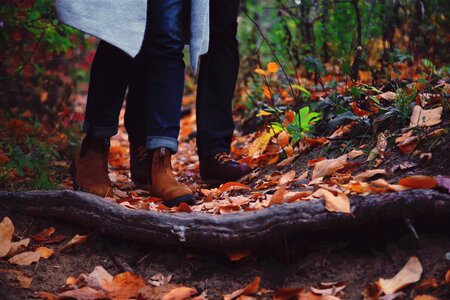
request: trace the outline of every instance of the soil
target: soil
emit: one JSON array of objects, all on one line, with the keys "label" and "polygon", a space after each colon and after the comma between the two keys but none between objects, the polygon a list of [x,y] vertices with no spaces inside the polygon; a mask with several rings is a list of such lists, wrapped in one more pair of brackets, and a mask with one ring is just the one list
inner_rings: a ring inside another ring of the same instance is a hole
[{"label": "soil", "polygon": [[[165,249],[152,245],[132,244],[127,242],[105,238],[93,232],[83,232],[72,226],[51,220],[32,217],[2,211],[2,215],[9,215],[15,226],[16,237],[23,237],[38,233],[44,228],[55,227],[58,233],[70,238],[76,234],[91,234],[88,242],[66,252],[60,253],[47,260],[41,260],[36,264],[26,267],[15,267],[4,262],[0,263],[0,269],[14,269],[24,271],[34,279],[29,290],[19,288],[12,282],[0,277],[0,299],[30,299],[35,291],[46,291],[57,292],[64,284],[67,277],[92,272],[95,266],[102,266],[112,275],[131,270],[147,279],[156,274],[173,275],[172,282],[186,285],[207,293],[209,299],[222,299],[223,295],[243,287],[257,276],[261,276],[261,288],[272,290],[282,287],[302,287],[306,289],[321,282],[346,281],[349,285],[345,290],[345,299],[361,299],[361,293],[367,284],[381,277],[390,279],[399,271],[411,256],[417,256],[423,265],[424,271],[422,278],[434,277],[441,281],[450,267],[450,261],[446,259],[446,253],[450,251],[450,237],[448,229],[424,224],[415,224],[421,239],[417,240],[405,227],[387,228],[383,230],[355,232],[317,236],[298,236],[290,238],[284,244],[254,251],[251,255],[242,261],[231,262],[224,253],[207,251],[200,249]],[[450,298],[450,288],[441,288],[428,292],[442,299]],[[411,299],[417,292],[411,287],[404,290],[407,299]]]}]

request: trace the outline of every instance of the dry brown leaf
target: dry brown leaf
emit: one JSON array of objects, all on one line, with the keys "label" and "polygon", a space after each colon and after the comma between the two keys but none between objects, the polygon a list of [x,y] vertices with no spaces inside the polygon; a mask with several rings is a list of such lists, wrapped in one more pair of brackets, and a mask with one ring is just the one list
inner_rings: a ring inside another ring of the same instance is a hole
[{"label": "dry brown leaf", "polygon": [[413,110],[412,115],[410,121],[410,126],[408,127],[417,127],[415,126],[424,127],[428,127],[436,125],[440,123],[441,123],[441,116],[443,112],[443,107],[439,107],[434,109],[426,110],[425,110],[421,107],[417,105],[416,105]]},{"label": "dry brown leaf", "polygon": [[312,287],[310,288],[312,292],[319,295],[326,296],[334,296],[338,293],[343,290],[347,287],[348,283],[342,282],[334,282],[330,283],[322,283],[317,287]]},{"label": "dry brown leaf", "polygon": [[414,136],[413,136],[406,139],[402,142],[397,145],[398,146],[400,151],[405,154],[409,154],[413,153],[420,141],[418,137]]},{"label": "dry brown leaf", "polygon": [[289,300],[295,298],[293,297],[297,298],[296,296],[304,290],[303,288],[278,288],[276,292],[274,296],[273,295],[273,300]]},{"label": "dry brown leaf", "polygon": [[53,255],[54,251],[55,250],[45,247],[39,247],[35,250],[40,254],[41,258],[47,259]]},{"label": "dry brown leaf", "polygon": [[276,167],[281,168],[279,167],[284,167],[292,164],[294,160],[298,157],[298,155],[294,155],[294,156],[289,157],[285,159],[279,163],[278,163]]},{"label": "dry brown leaf", "polygon": [[245,258],[251,255],[252,253],[252,251],[245,249],[246,250],[234,251],[227,251],[226,254],[228,256],[229,260],[234,262],[243,260]]},{"label": "dry brown leaf", "polygon": [[405,186],[412,189],[432,189],[436,187],[437,185],[437,181],[434,177],[428,176],[418,175],[414,175],[416,176],[411,176],[400,179],[398,183],[400,185]]},{"label": "dry brown leaf", "polygon": [[219,194],[223,194],[222,193],[234,190],[243,190],[241,189],[247,190],[251,190],[251,188],[249,186],[242,183],[236,182],[228,182],[221,185],[218,190]]},{"label": "dry brown leaf", "polygon": [[40,291],[33,294],[37,297],[38,297],[42,299],[49,300],[54,300],[58,299],[58,296],[54,294],[48,292],[42,291]]},{"label": "dry brown leaf", "polygon": [[287,186],[283,185],[273,194],[270,201],[270,205],[276,205],[285,203],[284,197],[285,193],[286,187]]},{"label": "dry brown leaf", "polygon": [[410,130],[395,139],[395,143],[398,144],[402,143],[404,141],[408,138],[412,136],[414,131]]},{"label": "dry brown leaf", "polygon": [[162,300],[184,300],[193,295],[197,293],[197,290],[192,288],[186,287],[178,287],[173,289],[162,297]]},{"label": "dry brown leaf", "polygon": [[408,187],[401,185],[397,185],[391,184],[384,179],[380,179],[373,181],[370,183],[377,187],[387,188],[390,191],[395,192],[399,192],[404,191],[409,189]]},{"label": "dry brown leaf", "polygon": [[279,183],[281,185],[283,185],[293,181],[295,179],[296,171],[294,170],[292,170],[286,173],[280,178]]},{"label": "dry brown leaf", "polygon": [[340,212],[344,213],[351,214],[350,201],[348,197],[342,192],[338,192],[336,197],[332,192],[331,192],[325,189],[321,189],[322,197],[324,198],[325,202],[325,206],[328,211],[333,212]]},{"label": "dry brown leaf", "polygon": [[22,252],[28,247],[30,240],[29,238],[25,238],[27,239],[23,239],[18,242],[12,242],[11,245],[10,249],[7,255],[5,256],[9,257],[13,256],[21,252]]},{"label": "dry brown leaf", "polygon": [[66,280],[66,285],[76,285],[78,282],[78,280],[74,277],[73,276],[69,276]]},{"label": "dry brown leaf", "polygon": [[271,132],[265,132],[252,143],[249,150],[249,157],[253,157],[259,154],[263,154],[265,151],[270,141],[274,134],[273,131],[269,131]]},{"label": "dry brown leaf", "polygon": [[109,282],[104,282],[104,289],[108,291],[108,297],[115,299],[127,299],[137,297],[140,289],[148,285],[148,283],[141,277],[130,272],[124,272],[113,277],[112,281],[108,283]]},{"label": "dry brown leaf", "polygon": [[88,286],[86,286],[79,289],[65,291],[57,295],[58,299],[65,299],[70,298],[72,299],[83,300],[102,299],[107,298],[105,292],[101,290],[96,290]]},{"label": "dry brown leaf", "polygon": [[352,178],[356,181],[365,181],[375,176],[376,175],[387,175],[386,170],[382,169],[375,169],[371,170],[368,170],[357,175]]},{"label": "dry brown leaf", "polygon": [[347,166],[347,155],[343,155],[335,159],[324,160],[317,163],[314,168],[312,176],[312,179],[314,179],[335,174],[338,171],[342,169],[346,166]]},{"label": "dry brown leaf", "polygon": [[33,240],[41,242],[46,240],[47,239],[54,233],[56,229],[54,227],[50,227],[43,230],[37,234],[31,236],[31,237]]},{"label": "dry brown leaf", "polygon": [[237,290],[230,294],[224,295],[224,300],[231,300],[236,298],[242,295],[249,295],[257,293],[259,289],[260,281],[261,280],[259,276],[257,276],[252,282],[248,284],[245,288]]},{"label": "dry brown leaf", "polygon": [[383,157],[388,144],[387,145],[387,140],[386,136],[382,133],[379,133],[378,137],[377,135],[377,143],[376,147],[371,150],[368,157],[367,161],[371,161],[377,158],[378,156]]},{"label": "dry brown leaf", "polygon": [[396,100],[398,96],[397,97],[397,93],[389,91],[387,92],[385,92],[376,96],[378,99],[382,99],[390,101],[392,101]]},{"label": "dry brown leaf", "polygon": [[28,252],[23,252],[12,257],[8,260],[10,264],[15,264],[24,266],[29,265],[35,262],[38,262],[41,257],[40,253],[36,251],[26,251]]},{"label": "dry brown leaf", "polygon": [[288,133],[284,131],[283,131],[279,133],[277,137],[277,141],[278,145],[282,148],[285,148],[289,143],[292,136]]},{"label": "dry brown leaf", "polygon": [[325,296],[317,295],[309,291],[310,292],[305,292],[298,294],[298,296],[297,300],[341,300],[340,298],[333,296]]},{"label": "dry brown leaf", "polygon": [[398,291],[412,283],[414,283],[420,280],[423,269],[421,264],[417,257],[413,256],[409,260],[406,264],[394,277],[390,279],[386,279],[380,278],[379,283],[383,292],[387,295],[392,294]]},{"label": "dry brown leaf", "polygon": [[9,252],[11,248],[11,243],[14,232],[14,226],[11,220],[7,217],[5,217],[0,224],[0,257],[2,257],[6,256]]},{"label": "dry brown leaf", "polygon": [[308,178],[309,172],[307,169],[306,171],[304,171],[301,175],[296,178],[296,180],[304,180]]},{"label": "dry brown leaf", "polygon": [[448,270],[445,276],[445,283],[449,284],[450,282],[450,270]]},{"label": "dry brown leaf", "polygon": [[440,300],[440,299],[430,295],[419,295],[415,297],[414,300]]},{"label": "dry brown leaf", "polygon": [[88,236],[79,235],[77,234],[67,243],[58,251],[62,252],[77,245],[79,245],[85,243],[87,240]]},{"label": "dry brown leaf", "polygon": [[364,152],[360,150],[353,150],[351,151],[347,154],[349,159],[354,159],[362,155],[364,155]]},{"label": "dry brown leaf", "polygon": [[433,277],[425,279],[421,282],[420,283],[416,288],[417,291],[424,291],[431,288],[435,288],[439,286],[439,284],[437,280]]}]

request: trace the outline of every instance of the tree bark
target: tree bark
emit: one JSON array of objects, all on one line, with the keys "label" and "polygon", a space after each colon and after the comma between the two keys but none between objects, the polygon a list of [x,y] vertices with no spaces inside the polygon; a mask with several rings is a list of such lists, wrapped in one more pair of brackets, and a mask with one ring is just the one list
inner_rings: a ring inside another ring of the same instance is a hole
[{"label": "tree bark", "polygon": [[338,230],[340,228],[352,228],[359,229],[369,226],[377,228],[381,224],[380,228],[393,221],[413,220],[440,220],[444,222],[450,220],[450,195],[431,190],[412,190],[403,192],[372,195],[364,197],[352,197],[351,202],[353,216],[348,214],[328,212],[324,207],[322,200],[303,201],[289,204],[277,205],[258,211],[223,215],[212,215],[204,213],[161,213],[149,211],[127,209],[118,204],[87,193],[71,191],[37,191],[14,193],[0,191],[0,207],[4,215],[7,210],[42,217],[50,217],[91,229],[99,230],[104,235],[145,243],[169,246],[179,246],[213,248],[234,247],[248,247],[265,246],[290,235],[302,233],[315,233]]}]

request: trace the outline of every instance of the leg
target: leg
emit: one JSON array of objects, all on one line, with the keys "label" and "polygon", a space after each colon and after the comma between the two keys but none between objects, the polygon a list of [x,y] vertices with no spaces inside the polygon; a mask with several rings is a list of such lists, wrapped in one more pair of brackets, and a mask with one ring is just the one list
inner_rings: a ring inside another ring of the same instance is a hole
[{"label": "leg", "polygon": [[[166,205],[176,205],[181,202],[193,203],[192,191],[177,182],[172,172],[170,158],[171,154],[177,152],[180,121],[180,115],[184,85],[184,76],[185,66],[183,58],[183,51],[187,26],[187,18],[190,6],[187,0],[153,0],[148,2],[148,21],[146,34],[141,52],[136,60],[137,78],[132,81],[128,107],[137,108],[135,100],[142,102],[140,111],[144,113],[145,145],[149,152],[148,156],[150,168],[149,181],[153,195],[162,198]],[[138,123],[128,122],[128,127],[132,130],[132,124]]]},{"label": "leg", "polygon": [[200,160],[211,158],[215,155],[222,152],[229,153],[231,140],[234,128],[231,103],[234,93],[239,65],[238,43],[236,39],[237,27],[237,19],[239,4],[239,0],[213,1],[210,4],[210,22],[211,26],[210,37],[209,52],[202,57],[200,67],[197,94],[197,121],[198,127],[197,140],[198,152]]},{"label": "leg", "polygon": [[211,26],[209,52],[201,58],[197,96],[197,123],[198,127],[197,140],[198,153],[200,160],[200,174],[202,181],[211,185],[217,185],[224,182],[237,180],[252,171],[246,164],[240,164],[229,157],[230,146],[234,129],[234,124],[232,116],[232,100],[235,88],[239,66],[239,60],[238,43],[236,39],[237,29],[237,18],[240,1],[236,0],[218,1],[210,2],[211,7],[210,22]]},{"label": "leg", "polygon": [[72,176],[75,188],[101,196],[112,196],[112,192],[111,183],[108,176],[108,168],[109,138],[117,133],[118,119],[128,81],[128,74],[133,59],[119,49],[107,43],[102,41],[99,45],[92,65],[84,127],[87,134],[82,143],[81,150],[77,153],[74,161],[71,167]]}]

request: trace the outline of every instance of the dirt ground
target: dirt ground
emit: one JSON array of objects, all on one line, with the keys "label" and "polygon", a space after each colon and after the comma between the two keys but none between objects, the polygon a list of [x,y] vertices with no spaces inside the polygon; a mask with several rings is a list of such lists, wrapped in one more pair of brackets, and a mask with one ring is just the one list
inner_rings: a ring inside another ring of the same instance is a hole
[{"label": "dirt ground", "polygon": [[[448,228],[416,224],[420,239],[416,240],[406,228],[399,225],[393,228],[364,229],[359,232],[343,232],[326,235],[289,237],[285,244],[257,250],[241,262],[231,262],[224,253],[195,249],[164,249],[154,245],[133,244],[125,241],[112,240],[92,232],[81,232],[75,227],[50,220],[14,214],[1,210],[2,217],[8,214],[16,228],[16,236],[29,236],[51,226],[56,227],[56,232],[69,238],[77,234],[91,234],[88,242],[64,253],[57,254],[48,260],[41,260],[36,264],[26,267],[15,267],[4,262],[0,263],[0,269],[12,269],[24,271],[34,279],[29,290],[19,288],[12,282],[0,277],[0,299],[30,299],[35,291],[46,291],[57,292],[64,284],[67,277],[92,272],[95,266],[102,266],[113,275],[130,270],[147,279],[156,274],[172,275],[172,282],[195,288],[199,291],[205,291],[209,299],[222,299],[223,295],[243,287],[256,276],[261,276],[261,288],[272,290],[282,287],[302,287],[306,289],[321,282],[346,281],[350,285],[344,290],[346,299],[361,299],[361,293],[367,284],[381,277],[390,278],[396,274],[411,256],[417,256],[422,264],[424,271],[422,279],[433,277],[439,280],[443,279],[446,271],[450,269],[450,261],[446,259],[446,253],[450,251],[450,237]],[[450,288],[442,288],[430,292],[441,299],[450,299]],[[417,293],[413,286],[404,290],[406,296],[402,299],[412,299]]]}]

